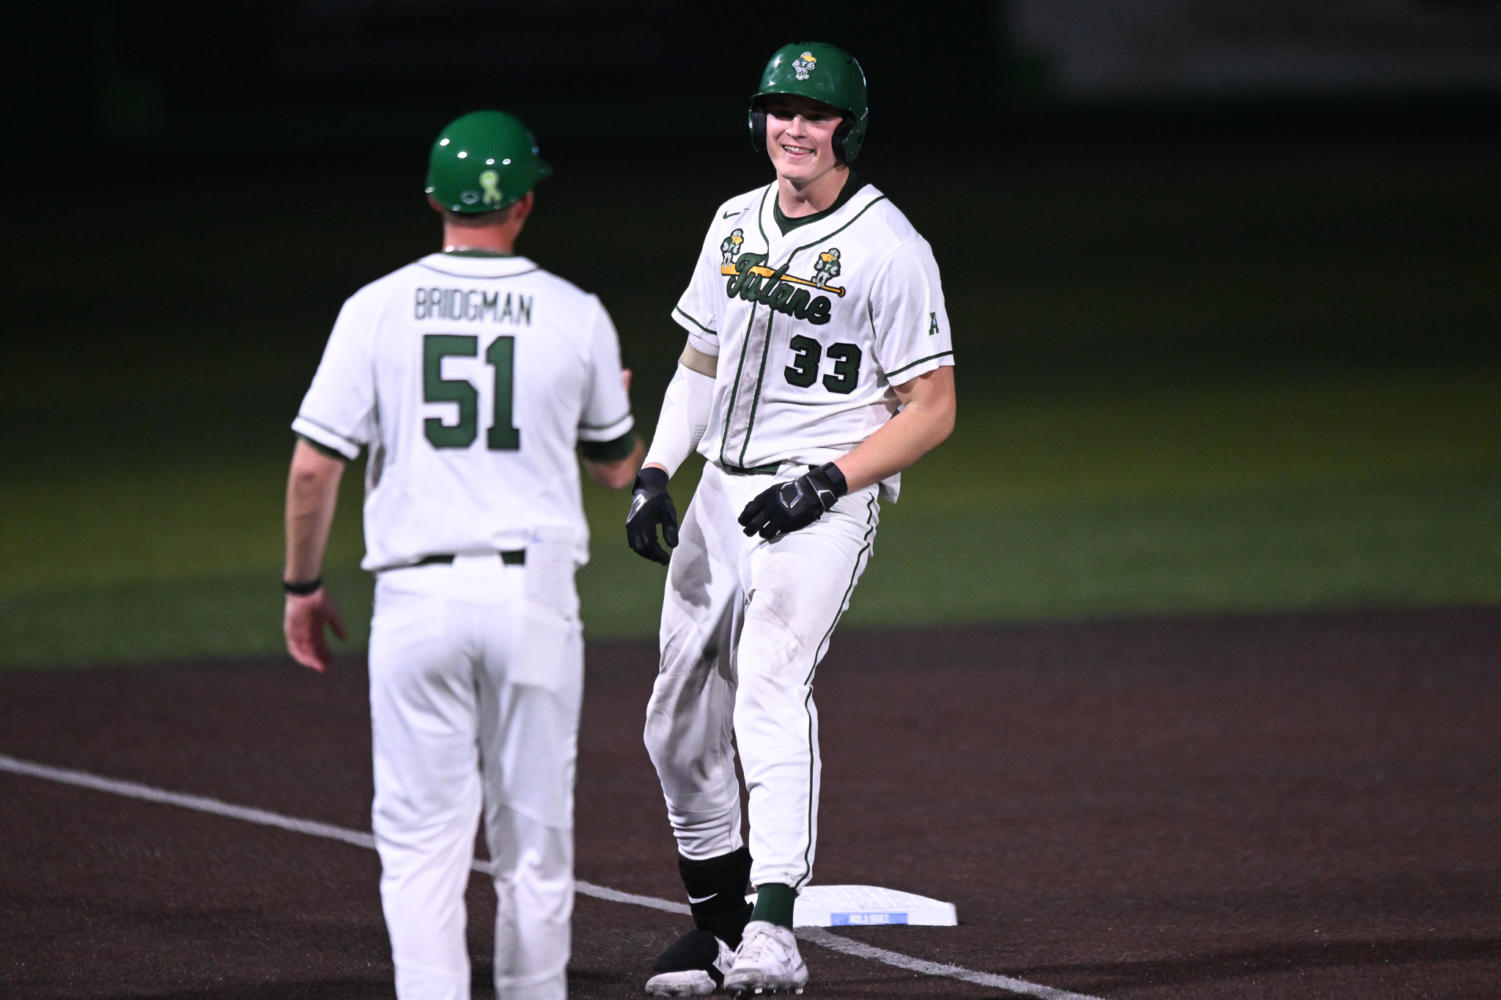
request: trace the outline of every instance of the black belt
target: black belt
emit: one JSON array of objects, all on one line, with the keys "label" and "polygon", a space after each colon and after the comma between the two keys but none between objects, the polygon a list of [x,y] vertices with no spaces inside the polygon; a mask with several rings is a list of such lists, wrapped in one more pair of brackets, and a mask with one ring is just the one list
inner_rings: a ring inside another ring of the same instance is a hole
[{"label": "black belt", "polygon": [[781,467],[781,463],[771,463],[766,465],[748,468],[728,465],[720,465],[721,470],[730,475],[775,475]]},{"label": "black belt", "polygon": [[[501,550],[496,554],[504,565],[514,566],[525,565],[525,549],[516,550]],[[414,566],[419,566],[439,564],[452,564],[457,556],[452,553],[442,553],[427,556],[409,565]]]}]

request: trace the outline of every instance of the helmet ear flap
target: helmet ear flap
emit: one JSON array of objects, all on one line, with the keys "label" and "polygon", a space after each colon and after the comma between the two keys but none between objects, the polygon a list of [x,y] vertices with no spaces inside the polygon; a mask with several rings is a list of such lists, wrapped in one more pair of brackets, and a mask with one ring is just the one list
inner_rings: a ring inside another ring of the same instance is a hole
[{"label": "helmet ear flap", "polygon": [[757,103],[753,103],[748,112],[748,123],[751,144],[754,151],[759,152],[764,152],[766,147],[766,112]]},{"label": "helmet ear flap", "polygon": [[846,152],[846,144],[854,123],[852,118],[847,115],[842,117],[840,124],[836,129],[831,141],[832,151],[839,162],[847,164],[851,158]]}]

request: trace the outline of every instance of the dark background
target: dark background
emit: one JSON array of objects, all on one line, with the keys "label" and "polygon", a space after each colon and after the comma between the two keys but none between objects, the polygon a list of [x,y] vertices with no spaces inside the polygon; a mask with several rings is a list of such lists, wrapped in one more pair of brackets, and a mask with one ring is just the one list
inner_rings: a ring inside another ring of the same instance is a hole
[{"label": "dark background", "polygon": [[[1259,238],[1242,222],[1247,208],[1235,178],[1265,178],[1284,252],[1330,224],[1351,244],[1382,205],[1379,184],[1418,160],[1429,170],[1423,238],[1477,247],[1477,234],[1434,218],[1491,218],[1500,198],[1457,212],[1451,201],[1474,196],[1449,178],[1489,168],[1501,146],[1501,4],[1493,0],[1343,0],[1311,7],[1286,0],[1010,0],[771,7],[677,1],[275,0],[215,4],[78,1],[62,5],[70,30],[17,31],[11,40],[19,80],[6,107],[23,197],[12,235],[65,262],[88,248],[92,281],[103,280],[101,258],[123,292],[97,304],[66,291],[83,331],[128,323],[141,350],[200,333],[152,332],[168,303],[265,297],[273,284],[287,291],[299,354],[288,360],[304,378],[338,303],[358,286],[429,249],[437,229],[420,196],[430,142],[445,122],[479,106],[511,110],[530,125],[554,170],[521,250],[605,299],[623,331],[640,309],[646,355],[675,354],[676,329],[660,322],[678,293],[709,213],[723,198],[767,180],[766,160],[747,143],[744,109],[768,55],[785,42],[804,38],[838,43],[856,55],[868,75],[872,125],[858,167],[915,221],[957,287],[966,258],[1003,251],[1009,274],[1116,253],[1123,268],[1159,252],[1185,226],[1143,216],[1123,243],[1084,216],[1091,199],[1132,199],[1131,176],[1185,182],[1184,219],[1239,253]],[[1318,204],[1281,165],[1316,161],[1329,178],[1347,171],[1371,210],[1317,222]],[[156,251],[180,263],[190,247],[223,253],[237,274],[121,277]],[[60,331],[53,277],[17,280],[17,321]],[[1113,368],[1145,353],[1129,335],[1101,327],[1091,356]],[[1487,355],[1493,338],[1470,325],[1438,337],[1451,358]],[[1396,325],[1385,336],[1359,331],[1359,354],[1411,336]],[[1345,335],[1325,328],[1313,336],[1346,362],[1354,355]],[[1026,203],[1041,178],[1061,178],[1047,206]],[[1400,207],[1372,235],[1400,246]],[[1223,365],[1232,346],[1229,328],[1214,335],[1212,365]],[[1287,350],[1306,353],[1309,334],[1289,326]],[[300,287],[270,279],[269,253]],[[660,387],[647,376],[636,398],[649,403]],[[1060,363],[1075,367],[1076,344],[1067,343]],[[666,354],[649,342],[660,323]]]},{"label": "dark background", "polygon": [[[69,30],[19,31],[12,40],[22,99],[7,101],[20,157],[41,168],[37,182],[74,170],[98,177],[133,162],[271,160],[289,170],[318,159],[419,157],[441,123],[476,106],[503,107],[531,123],[546,151],[559,158],[660,156],[666,176],[686,156],[725,149],[744,132],[740,110],[771,50],[798,39],[831,41],[856,54],[870,78],[873,148],[971,152],[1026,143],[1158,145],[1167,140],[1237,144],[1351,138],[1470,144],[1495,141],[1501,97],[1501,6],[1492,0],[1352,0],[1316,5],[1196,0],[1138,0],[1134,3],[872,3],[794,7],[676,2],[478,2],[474,0],[269,0],[265,2],[136,4],[96,0],[63,4]],[[105,203],[122,192],[103,183],[94,192]],[[1050,18],[1062,27],[1041,38],[1035,25]],[[1135,58],[1125,70],[1106,64]]]}]

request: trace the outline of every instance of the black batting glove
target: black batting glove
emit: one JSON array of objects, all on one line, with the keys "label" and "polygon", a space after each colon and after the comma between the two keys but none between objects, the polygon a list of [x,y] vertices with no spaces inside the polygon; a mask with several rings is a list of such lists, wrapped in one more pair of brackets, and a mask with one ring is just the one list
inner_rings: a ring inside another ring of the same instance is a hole
[{"label": "black batting glove", "polygon": [[668,476],[664,469],[651,467],[641,469],[635,478],[632,497],[626,522],[627,539],[630,546],[637,554],[665,565],[669,563],[670,555],[658,541],[657,530],[660,525],[662,539],[670,549],[678,544],[678,522],[675,507],[667,489]]},{"label": "black batting glove", "polygon": [[842,472],[831,462],[819,467],[810,467],[808,472],[794,480],[770,487],[752,499],[745,507],[738,519],[748,537],[757,534],[768,540],[804,527],[816,520],[847,492],[847,482]]}]

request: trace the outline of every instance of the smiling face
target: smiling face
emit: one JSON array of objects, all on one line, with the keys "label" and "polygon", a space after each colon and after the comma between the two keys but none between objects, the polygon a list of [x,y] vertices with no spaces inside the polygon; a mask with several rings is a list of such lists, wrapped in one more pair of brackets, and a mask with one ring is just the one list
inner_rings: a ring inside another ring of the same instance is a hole
[{"label": "smiling face", "polygon": [[848,169],[833,152],[833,137],[843,118],[840,111],[820,102],[796,95],[775,94],[763,99],[762,106],[766,113],[766,148],[782,188],[792,187],[802,199],[816,203],[831,202],[842,187]]}]

